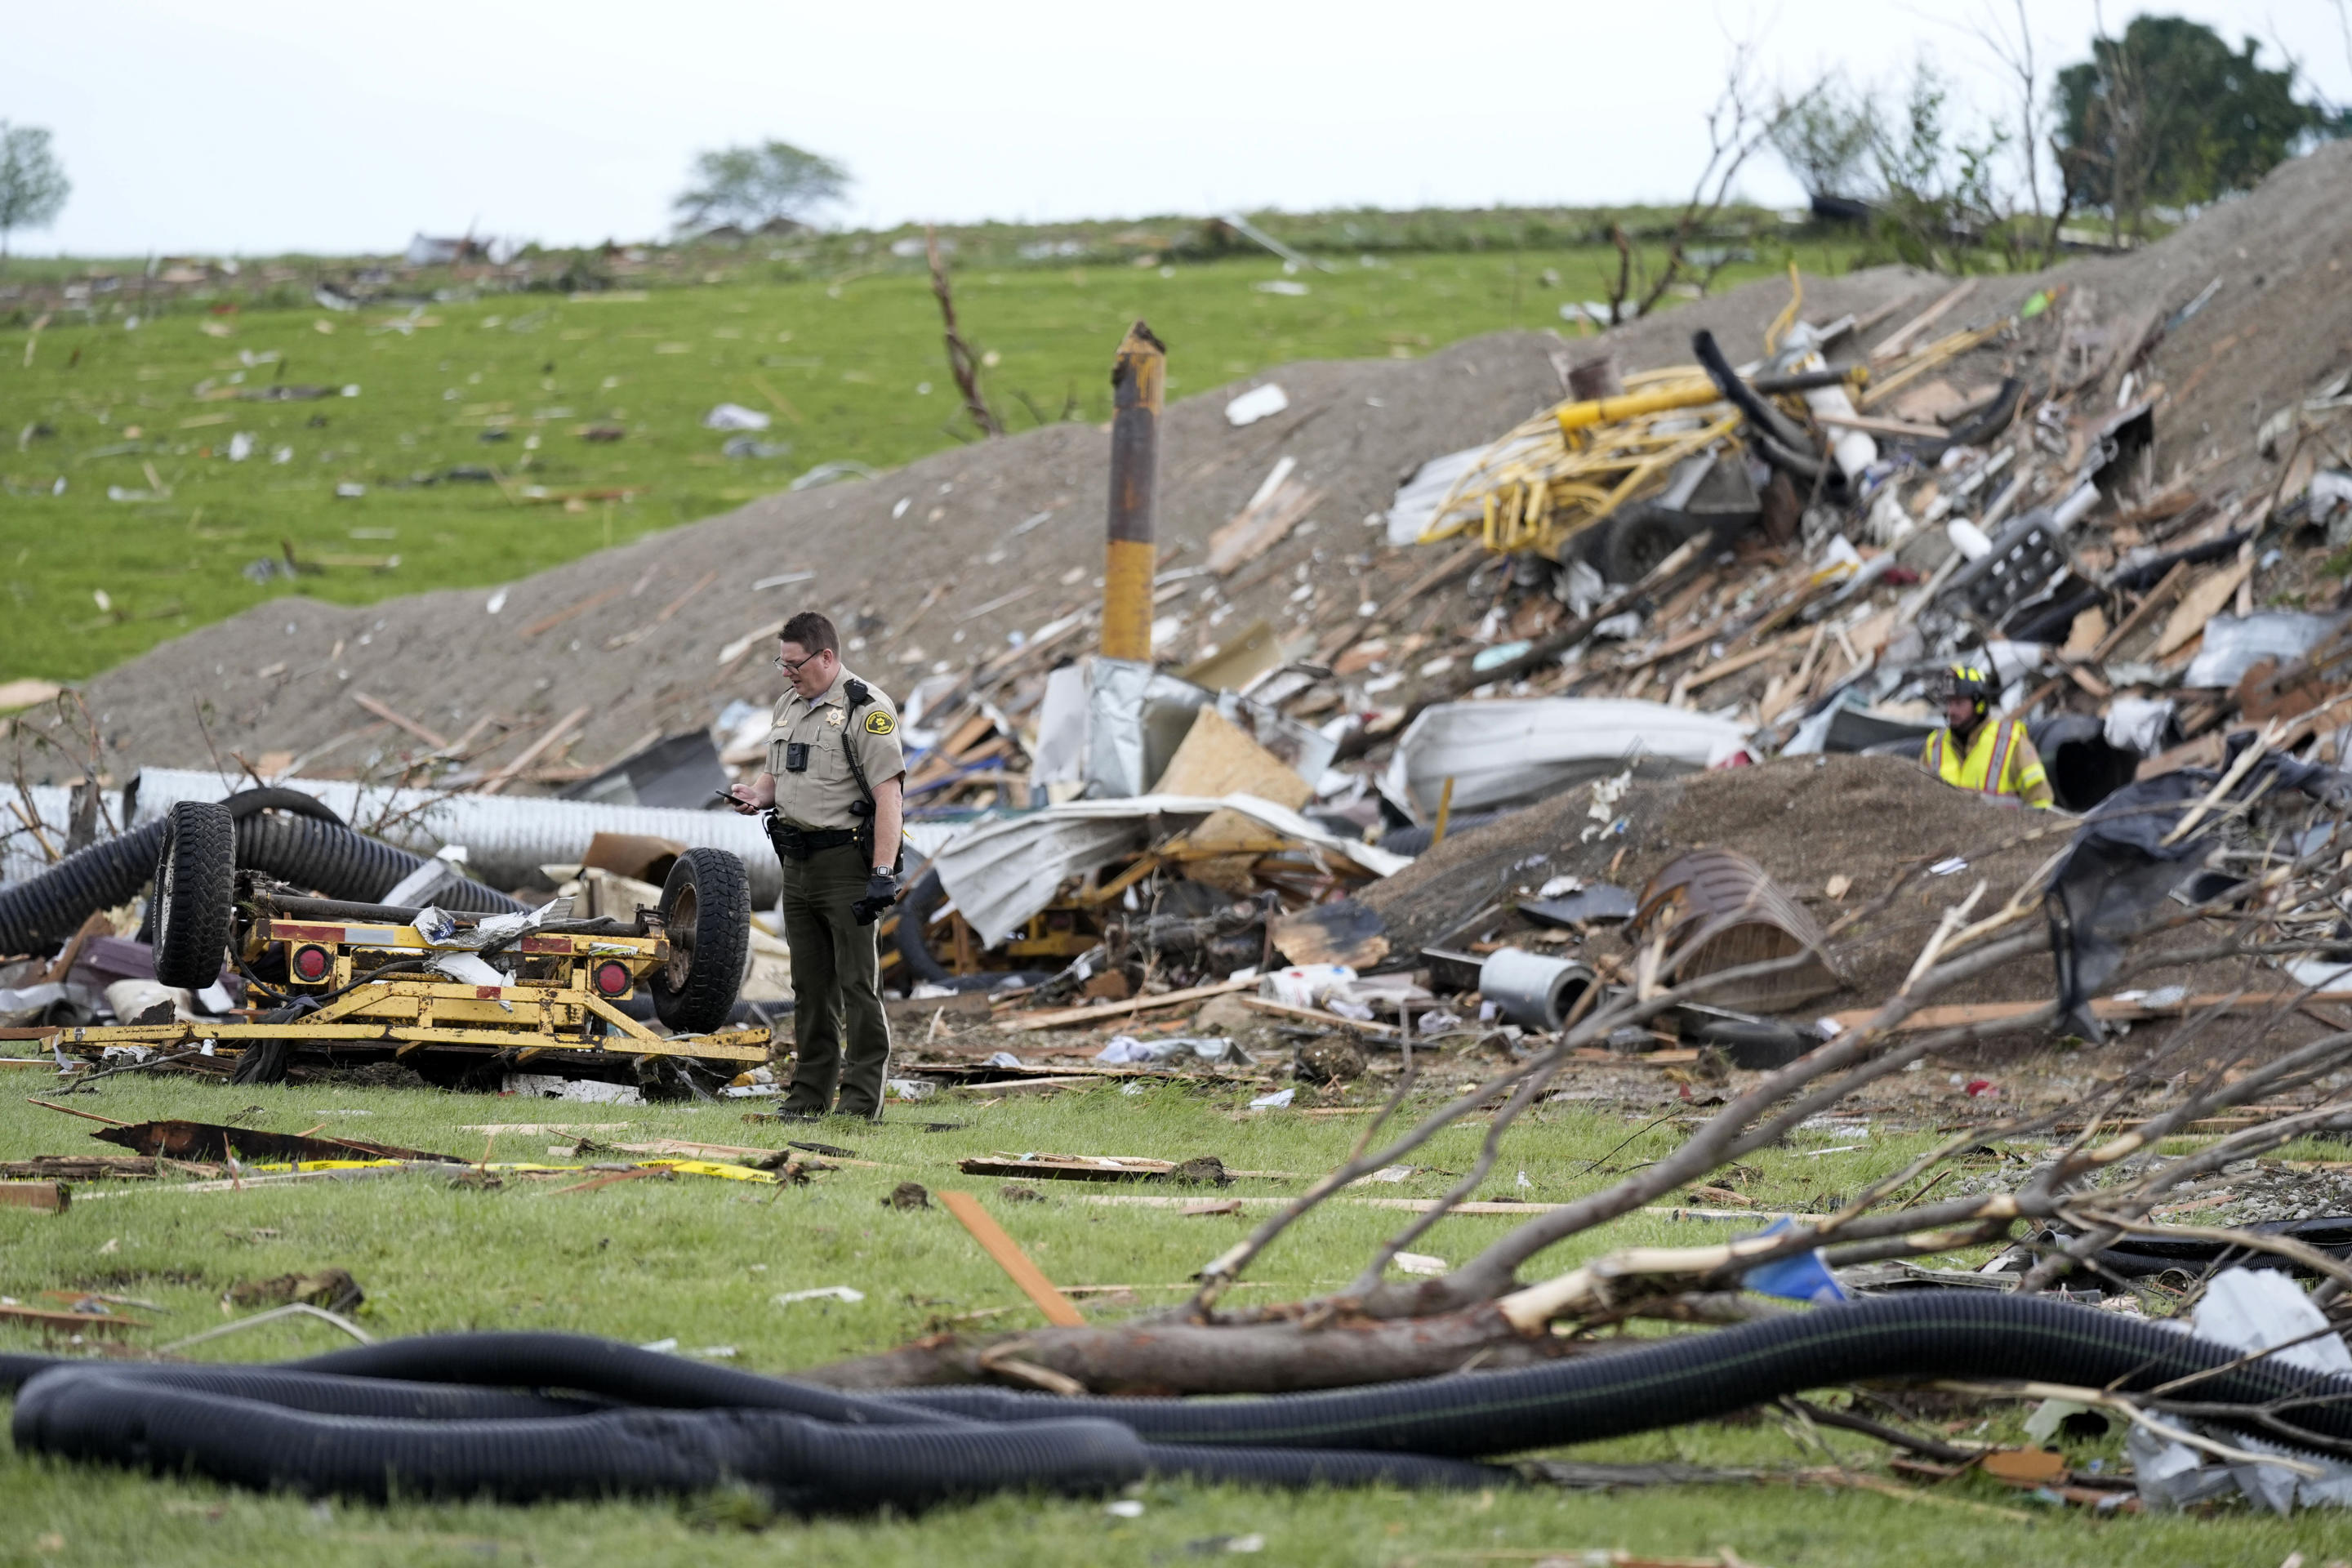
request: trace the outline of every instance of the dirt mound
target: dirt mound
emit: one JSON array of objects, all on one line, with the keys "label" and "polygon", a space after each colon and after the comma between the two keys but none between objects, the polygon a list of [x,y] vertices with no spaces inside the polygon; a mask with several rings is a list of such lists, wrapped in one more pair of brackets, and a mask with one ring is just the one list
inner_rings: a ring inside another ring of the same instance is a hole
[{"label": "dirt mound", "polygon": [[[1006,637],[1097,601],[1108,484],[1106,430],[1073,424],[938,454],[875,481],[772,496],[733,512],[569,563],[496,591],[450,591],[351,608],[286,597],[178,639],[89,682],[86,694],[108,737],[118,777],[142,764],[206,765],[213,751],[308,752],[373,721],[351,694],[364,692],[446,737],[493,712],[511,724],[509,756],[560,715],[590,710],[576,761],[607,763],[655,732],[705,727],[732,697],[769,702],[776,685],[762,646],[724,668],[719,653],[744,634],[812,604],[865,639],[851,666],[902,697],[915,674],[942,662],[958,668],[1006,647]],[[1237,429],[1223,415],[1242,383],[1174,404],[1165,419],[1160,538],[1171,569],[1200,563],[1206,535],[1233,518],[1282,456],[1323,498],[1286,543],[1223,584],[1235,629],[1263,616],[1285,629],[1323,622],[1404,583],[1426,563],[1412,552],[1383,552],[1366,518],[1385,511],[1399,480],[1431,458],[1486,441],[1562,396],[1566,363],[1608,346],[1628,368],[1686,360],[1693,330],[1712,327],[1738,357],[1754,354],[1786,286],[1763,282],[1579,344],[1529,332],[1472,339],[1420,361],[1302,362],[1254,379],[1281,384],[1288,410]],[[1936,279],[1891,268],[1806,283],[1808,310],[1862,311],[1934,290]],[[421,749],[413,738],[385,728],[317,761],[320,769],[362,764],[372,750]],[[1183,363],[1183,322],[1154,321]],[[1161,613],[1208,607],[1192,584]],[[814,580],[761,591],[756,582],[801,571]],[[1294,599],[1306,574],[1323,601]]]},{"label": "dirt mound", "polygon": [[[1394,966],[1414,966],[1420,948],[1444,940],[1455,946],[1529,929],[1512,906],[1557,875],[1641,891],[1655,873],[1687,850],[1716,845],[1748,855],[1828,927],[1903,885],[1894,900],[1834,934],[1833,953],[1847,984],[1813,1006],[1825,1013],[1882,1003],[1897,990],[1944,912],[1985,882],[1975,913],[1991,914],[2066,844],[2079,819],[1999,805],[1942,784],[1906,758],[1835,754],[1632,783],[1618,799],[1604,805],[1587,785],[1457,837],[1360,895],[1386,921]],[[2284,982],[2245,960],[2157,968],[2129,982],[2145,989],[2183,984],[2197,994],[2276,989]],[[2048,999],[2056,990],[2050,960],[2035,955],[1939,994],[1939,1004]],[[2191,926],[2156,939],[2153,951],[2176,951],[2210,939]],[[1622,952],[1616,934],[1599,934],[1596,952]],[[1955,858],[1964,864],[1939,874],[1930,868]],[[1849,879],[1835,898],[1828,890],[1836,877]],[[2021,931],[2042,923],[2038,910]]]},{"label": "dirt mound", "polygon": [[[1906,759],[1841,753],[1634,783],[1613,804],[1599,801],[1608,786],[1584,786],[1448,841],[1362,896],[1381,913],[1401,962],[1501,900],[1501,910],[1454,937],[1458,942],[1519,926],[1507,900],[1533,893],[1559,874],[1640,891],[1658,870],[1691,848],[1723,846],[1749,857],[1809,908],[1825,927],[1885,894],[1908,874],[1957,857],[1966,868],[1945,875],[1919,874],[1890,907],[1847,932],[1841,957],[1849,983],[1844,997],[1823,1005],[1843,1006],[1891,994],[1944,910],[1985,879],[1979,910],[1990,913],[2063,841],[2074,822],[1999,806],[1943,784]],[[1984,992],[1989,996],[2047,995],[2052,979],[2042,963],[2030,979],[2008,975]],[[1836,898],[1827,890],[1838,876],[1848,880]]]}]

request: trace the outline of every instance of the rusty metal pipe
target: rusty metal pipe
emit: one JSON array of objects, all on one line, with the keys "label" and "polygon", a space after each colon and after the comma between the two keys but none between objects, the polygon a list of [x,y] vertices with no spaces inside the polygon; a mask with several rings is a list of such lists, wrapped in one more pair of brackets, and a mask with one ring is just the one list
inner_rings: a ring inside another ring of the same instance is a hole
[{"label": "rusty metal pipe", "polygon": [[1149,663],[1151,656],[1152,586],[1157,563],[1156,521],[1159,425],[1163,403],[1166,349],[1142,321],[1136,321],[1121,344],[1113,369],[1114,413],[1112,428],[1108,541],[1100,651],[1107,658]]}]

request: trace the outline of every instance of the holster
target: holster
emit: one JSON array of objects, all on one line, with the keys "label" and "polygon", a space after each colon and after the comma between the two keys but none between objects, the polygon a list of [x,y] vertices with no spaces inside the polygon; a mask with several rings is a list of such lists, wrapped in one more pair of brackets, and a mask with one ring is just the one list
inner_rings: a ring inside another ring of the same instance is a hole
[{"label": "holster", "polygon": [[767,834],[780,858],[799,861],[806,861],[819,852],[859,841],[859,835],[855,829],[840,828],[810,830],[798,828],[772,814],[767,818]]}]

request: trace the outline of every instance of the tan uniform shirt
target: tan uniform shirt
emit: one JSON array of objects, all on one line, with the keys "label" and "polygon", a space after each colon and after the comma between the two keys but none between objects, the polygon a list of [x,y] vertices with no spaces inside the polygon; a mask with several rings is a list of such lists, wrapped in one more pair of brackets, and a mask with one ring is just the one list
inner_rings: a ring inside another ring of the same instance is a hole
[{"label": "tan uniform shirt", "polygon": [[[845,667],[826,691],[811,700],[788,688],[776,704],[768,742],[767,769],[775,779],[775,810],[780,819],[803,829],[848,828],[861,824],[849,808],[866,798],[847,762],[847,746],[855,745],[869,789],[906,772],[895,706],[880,689],[867,682],[869,699],[850,721],[844,685],[854,677]],[[795,773],[787,770],[788,742],[804,742],[810,745],[806,769]]]}]

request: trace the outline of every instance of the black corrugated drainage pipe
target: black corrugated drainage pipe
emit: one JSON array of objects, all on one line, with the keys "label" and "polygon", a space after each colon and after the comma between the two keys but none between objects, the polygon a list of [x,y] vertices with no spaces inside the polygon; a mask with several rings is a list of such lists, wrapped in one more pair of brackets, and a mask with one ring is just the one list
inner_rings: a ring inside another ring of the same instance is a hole
[{"label": "black corrugated drainage pipe", "polygon": [[[2315,1373],[2266,1359],[2239,1366],[2235,1349],[2048,1298],[1932,1290],[1829,1307],[1714,1332],[1680,1334],[1628,1351],[1500,1372],[1247,1400],[1070,1399],[969,1388],[868,1396],[685,1362],[591,1338],[543,1333],[433,1335],[342,1352],[276,1369],[197,1369],[0,1356],[0,1386],[20,1383],[13,1430],[17,1448],[315,1494],[539,1498],[688,1492],[734,1480],[772,1488],[782,1505],[807,1510],[901,1507],[1021,1488],[1093,1492],[1156,1472],[1283,1485],[1370,1481],[1441,1486],[1488,1485],[1506,1472],[1462,1462],[1706,1420],[1799,1391],[1864,1379],[2011,1378],[2138,1391],[2198,1373],[2200,1402],[2286,1411],[2315,1437],[2352,1439],[2352,1377]],[[562,1397],[582,1414],[531,1415],[517,1401]]]}]

